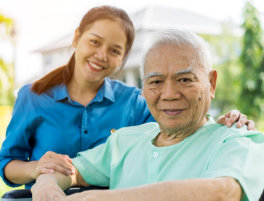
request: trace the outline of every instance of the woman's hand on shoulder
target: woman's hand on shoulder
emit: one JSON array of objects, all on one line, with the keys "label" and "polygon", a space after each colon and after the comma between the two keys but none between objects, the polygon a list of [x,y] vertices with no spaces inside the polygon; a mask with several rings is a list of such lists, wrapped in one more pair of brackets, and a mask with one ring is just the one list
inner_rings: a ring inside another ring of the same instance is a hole
[{"label": "woman's hand on shoulder", "polygon": [[55,153],[56,152],[48,151],[39,159],[41,160],[36,161],[34,171],[32,174],[33,174],[33,178],[35,179],[41,174],[46,174],[50,173],[59,172],[67,176],[67,175],[71,175],[74,174],[74,168],[72,164],[72,159],[69,158],[69,156]]},{"label": "woman's hand on shoulder", "polygon": [[227,113],[221,116],[217,119],[217,123],[223,124],[229,126],[227,127],[231,127],[234,123],[238,123],[235,125],[239,128],[244,127],[242,126],[247,125],[248,130],[255,130],[255,125],[254,121],[250,120],[248,120],[246,115],[239,112],[241,111],[237,110],[232,110]]}]

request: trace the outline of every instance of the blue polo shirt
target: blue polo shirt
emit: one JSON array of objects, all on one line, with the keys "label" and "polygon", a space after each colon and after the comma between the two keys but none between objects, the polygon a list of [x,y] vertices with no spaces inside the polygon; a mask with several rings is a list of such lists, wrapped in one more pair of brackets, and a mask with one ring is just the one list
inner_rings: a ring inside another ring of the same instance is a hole
[{"label": "blue polo shirt", "polygon": [[[18,186],[11,183],[4,178],[4,168],[8,162],[14,159],[26,161],[38,160],[48,151],[53,151],[57,153],[69,155],[71,158],[76,156],[78,152],[90,149],[100,144],[104,143],[110,134],[110,130],[128,126],[137,125],[147,122],[154,121],[147,107],[145,100],[141,95],[140,90],[135,87],[130,87],[121,82],[106,78],[103,84],[100,88],[95,98],[86,107],[76,102],[71,100],[65,85],[60,85],[53,88],[45,93],[38,95],[31,91],[31,85],[24,86],[19,92],[14,108],[12,119],[7,129],[6,138],[2,146],[0,153],[0,172],[1,176],[6,183],[11,186]],[[32,184],[27,184],[25,188],[29,188]]]}]

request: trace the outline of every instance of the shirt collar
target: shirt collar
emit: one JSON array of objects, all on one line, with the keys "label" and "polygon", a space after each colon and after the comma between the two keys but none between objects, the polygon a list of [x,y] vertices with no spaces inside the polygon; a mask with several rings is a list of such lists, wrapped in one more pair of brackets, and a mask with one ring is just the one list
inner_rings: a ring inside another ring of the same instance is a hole
[{"label": "shirt collar", "polygon": [[[105,79],[96,96],[92,102],[102,102],[104,98],[105,98],[112,102],[115,102],[114,92],[111,85],[111,81],[109,78],[105,78]],[[71,100],[67,89],[66,85],[62,84],[60,85],[58,85],[51,89],[51,94],[52,92],[55,101],[61,101],[65,99]]]},{"label": "shirt collar", "polygon": [[211,125],[211,124],[215,124],[216,123],[214,119],[210,114],[206,114],[206,116],[208,120],[204,126]]},{"label": "shirt collar", "polygon": [[70,99],[70,98],[66,85],[63,84],[59,85],[58,85],[51,89],[53,90],[51,91],[53,95],[54,100],[57,101],[61,101],[65,99],[71,100]]},{"label": "shirt collar", "polygon": [[95,98],[94,98],[93,102],[102,102],[104,98],[105,98],[112,102],[115,102],[114,92],[112,87],[111,84],[111,80],[109,78],[105,78],[104,82],[100,88]]}]

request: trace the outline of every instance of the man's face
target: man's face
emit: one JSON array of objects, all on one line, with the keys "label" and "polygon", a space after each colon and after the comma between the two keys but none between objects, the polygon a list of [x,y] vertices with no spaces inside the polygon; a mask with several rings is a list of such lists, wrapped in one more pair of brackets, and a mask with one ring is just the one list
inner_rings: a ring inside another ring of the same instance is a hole
[{"label": "man's face", "polygon": [[150,110],[153,116],[160,126],[161,130],[171,133],[181,130],[185,130],[193,132],[202,126],[206,123],[206,114],[209,108],[211,100],[214,96],[216,79],[217,75],[215,70],[209,73],[206,70],[200,63],[196,53],[190,48],[180,48],[174,45],[160,45],[149,52],[146,58],[145,66],[143,94],[145,97]]}]

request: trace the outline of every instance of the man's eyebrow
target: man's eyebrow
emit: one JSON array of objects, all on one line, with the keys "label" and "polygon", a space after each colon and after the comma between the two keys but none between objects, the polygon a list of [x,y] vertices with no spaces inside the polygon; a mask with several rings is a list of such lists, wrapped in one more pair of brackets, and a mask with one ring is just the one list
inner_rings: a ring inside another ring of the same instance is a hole
[{"label": "man's eyebrow", "polygon": [[[104,40],[104,38],[99,35],[95,33],[91,33],[90,35],[92,35],[101,39],[102,40]],[[119,49],[123,50],[123,47],[121,45],[115,44],[113,46]]]},{"label": "man's eyebrow", "polygon": [[163,76],[163,74],[156,72],[152,72],[144,76],[143,81],[145,81],[145,80],[155,76],[160,76],[158,77]]},{"label": "man's eyebrow", "polygon": [[193,70],[192,66],[189,66],[188,68],[181,70],[175,73],[175,75],[179,75],[186,74],[193,72]]}]

